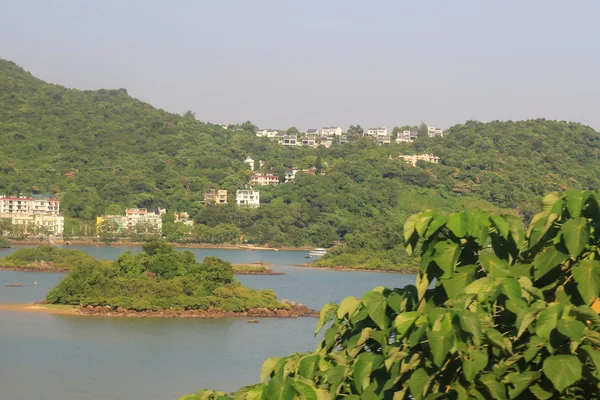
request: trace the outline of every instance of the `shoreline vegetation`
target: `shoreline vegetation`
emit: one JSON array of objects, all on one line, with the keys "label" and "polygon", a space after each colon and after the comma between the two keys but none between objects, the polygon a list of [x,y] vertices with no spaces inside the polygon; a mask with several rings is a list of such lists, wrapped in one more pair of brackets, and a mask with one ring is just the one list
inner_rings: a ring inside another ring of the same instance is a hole
[{"label": "shoreline vegetation", "polygon": [[86,306],[62,305],[42,303],[10,304],[0,304],[0,311],[34,312],[48,314],[63,315],[86,316],[146,318],[186,318],[209,319],[232,318],[241,318],[245,317],[254,318],[292,318],[309,317],[318,318],[319,312],[311,309],[301,304],[296,304],[283,299],[282,303],[288,305],[290,309],[281,309],[271,310],[267,308],[261,308],[253,309],[243,312],[236,312],[212,308],[204,310],[156,310],[138,311],[119,307],[115,308],[108,306]]}]

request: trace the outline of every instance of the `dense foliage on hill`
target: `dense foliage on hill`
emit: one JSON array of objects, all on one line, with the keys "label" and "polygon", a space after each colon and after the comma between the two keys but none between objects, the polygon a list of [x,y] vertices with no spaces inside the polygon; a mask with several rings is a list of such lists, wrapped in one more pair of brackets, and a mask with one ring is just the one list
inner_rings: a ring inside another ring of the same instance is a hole
[{"label": "dense foliage on hill", "polygon": [[360,298],[348,297],[339,304],[328,304],[322,310],[317,332],[327,326],[323,339],[315,352],[266,359],[260,372],[261,383],[241,389],[232,395],[203,389],[194,395],[183,396],[180,400],[225,399],[439,399],[597,399],[600,382],[600,250],[600,194],[592,192],[572,190],[561,196],[553,193],[544,199],[544,211],[534,217],[527,231],[521,219],[513,215],[500,215],[479,210],[446,214],[430,210],[411,216],[404,224],[404,238],[409,253],[421,242],[421,262],[415,285],[392,289],[376,288]]},{"label": "dense foliage on hill", "polygon": [[212,307],[227,311],[246,311],[253,308],[263,308],[276,309],[286,307],[277,301],[273,291],[248,289],[241,285],[235,278],[231,264],[214,257],[207,257],[201,263],[196,262],[194,254],[188,251],[181,253],[173,249],[170,245],[160,242],[150,242],[143,246],[144,252],[133,255],[129,252],[123,254],[115,261],[110,263],[78,265],[53,289],[48,294],[45,300],[54,304],[106,306],[119,307],[140,311],[169,309],[204,310]]},{"label": "dense foliage on hill", "polygon": [[10,246],[9,240],[6,237],[0,236],[0,248],[9,248]]},{"label": "dense foliage on hill", "polygon": [[102,263],[83,251],[67,249],[60,249],[54,246],[48,245],[41,245],[33,248],[21,248],[14,252],[0,259],[0,267],[4,267],[26,269],[38,269],[49,270],[68,271],[81,266],[98,266]]},{"label": "dense foliage on hill", "polygon": [[[338,241],[345,243],[318,262],[325,267],[343,265],[387,269],[411,266],[397,233],[405,217],[428,208],[445,210],[479,207],[490,210],[511,209],[528,219],[538,210],[535,197],[555,189],[597,187],[600,179],[599,136],[592,129],[579,124],[540,120],[517,122],[468,123],[450,128],[444,138],[420,137],[413,143],[378,146],[370,138],[358,139],[348,144],[316,149],[280,146],[266,138],[257,138],[250,122],[226,128],[197,121],[191,112],[182,116],[165,112],[128,96],[125,90],[80,91],[46,83],[35,78],[11,62],[0,60],[0,193],[54,193],[62,199],[61,206],[67,217],[65,236],[91,234],[90,224],[99,213],[118,214],[128,207],[167,208],[171,213],[176,210],[187,211],[197,224],[193,229],[172,222],[172,214],[165,216],[164,233],[168,241],[220,243],[240,241],[259,244],[327,247]],[[287,169],[317,167],[316,175],[298,173],[294,182],[261,188],[261,208],[241,209],[232,204],[224,206],[201,204],[203,190],[211,188],[228,189],[230,203],[235,203],[235,191],[248,184],[251,172],[243,161],[248,155],[265,163],[263,169],[282,176]],[[398,155],[431,152],[442,157],[439,165],[420,162],[414,168],[398,159]]]}]

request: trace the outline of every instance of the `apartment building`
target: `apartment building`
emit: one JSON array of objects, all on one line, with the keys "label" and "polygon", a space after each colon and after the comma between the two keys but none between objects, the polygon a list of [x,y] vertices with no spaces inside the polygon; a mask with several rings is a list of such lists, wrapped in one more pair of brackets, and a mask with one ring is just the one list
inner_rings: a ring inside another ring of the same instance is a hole
[{"label": "apartment building", "polygon": [[417,160],[418,161],[423,161],[431,163],[436,163],[437,165],[440,161],[440,157],[436,156],[432,154],[420,154],[418,155],[401,155],[397,158],[401,159],[410,164],[414,167],[416,167]]},{"label": "apartment building", "polygon": [[251,181],[253,186],[256,185],[258,186],[275,185],[279,184],[279,176],[268,173],[264,174],[256,174],[252,175]]},{"label": "apartment building", "polygon": [[15,226],[20,226],[23,234],[39,234],[57,236],[62,236],[64,231],[64,218],[60,213],[60,201],[55,198],[37,195],[31,196],[8,196],[2,195],[0,198],[0,218],[11,219],[11,224]]},{"label": "apartment building", "polygon": [[100,227],[104,222],[109,221],[114,222],[115,224],[116,231],[121,232],[129,230],[132,231],[140,224],[144,224],[151,230],[158,234],[162,233],[162,215],[167,211],[159,209],[156,211],[149,211],[144,208],[132,208],[126,210],[124,214],[120,215],[106,215],[97,217],[96,222],[97,227]]},{"label": "apartment building", "polygon": [[247,190],[237,190],[236,195],[236,202],[238,206],[257,208],[260,206],[260,192],[252,189]]},{"label": "apartment building", "polygon": [[370,128],[365,132],[364,136],[373,137],[378,138],[376,137],[383,136],[389,136],[388,132],[386,127],[378,127],[376,128]]},{"label": "apartment building", "polygon": [[428,136],[431,137],[441,137],[444,135],[444,131],[440,128],[432,127],[433,126],[428,126]]}]

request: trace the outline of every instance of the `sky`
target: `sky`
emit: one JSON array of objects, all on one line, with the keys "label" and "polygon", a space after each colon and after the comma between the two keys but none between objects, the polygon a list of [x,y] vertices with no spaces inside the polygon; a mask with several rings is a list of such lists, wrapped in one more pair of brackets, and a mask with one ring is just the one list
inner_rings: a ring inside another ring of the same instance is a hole
[{"label": "sky", "polygon": [[284,129],[293,126],[303,129],[334,125],[346,128],[353,123],[364,127],[426,124],[444,128],[470,120],[514,120],[541,118],[581,122],[600,130],[600,23],[600,2],[595,0],[562,1],[546,0],[365,1],[309,0],[219,0],[125,0],[2,0],[0,19],[0,58],[10,59],[45,81],[79,89],[126,88],[130,95],[171,112],[182,113],[191,109],[199,120],[223,124],[251,121],[262,128]]}]

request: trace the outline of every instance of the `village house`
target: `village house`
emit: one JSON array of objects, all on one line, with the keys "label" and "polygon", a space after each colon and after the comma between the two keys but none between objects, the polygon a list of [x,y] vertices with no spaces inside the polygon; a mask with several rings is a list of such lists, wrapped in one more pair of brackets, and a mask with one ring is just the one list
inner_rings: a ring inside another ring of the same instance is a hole
[{"label": "village house", "polygon": [[133,231],[139,226],[143,224],[145,226],[156,234],[162,234],[162,215],[167,211],[159,209],[156,211],[149,211],[145,208],[133,208],[131,209],[127,209],[123,215],[105,215],[97,217],[96,222],[97,227],[99,228],[106,222],[111,222],[115,223],[116,232]]},{"label": "village house", "polygon": [[373,137],[378,138],[376,137],[383,136],[389,136],[387,129],[388,128],[382,127],[379,127],[375,128],[370,128],[365,132],[364,136]]},{"label": "village house", "polygon": [[316,168],[312,167],[314,168],[304,169],[305,170],[298,169],[294,169],[286,171],[285,174],[284,178],[286,183],[293,181],[295,178],[297,173],[302,173],[315,174],[316,172]]},{"label": "village house", "polygon": [[181,223],[186,226],[192,227],[194,224],[193,220],[190,219],[189,216],[187,212],[175,212],[174,215],[174,223]]},{"label": "village house", "polygon": [[295,135],[287,135],[287,134],[283,136],[283,140],[282,144],[285,146],[296,146],[298,143],[297,136]]},{"label": "village house", "polygon": [[399,132],[397,136],[396,141],[397,143],[406,142],[412,142],[417,138],[418,134],[416,131],[412,131],[406,130],[405,131]]},{"label": "village house", "polygon": [[275,138],[278,134],[279,133],[285,133],[285,131],[276,130],[270,129],[261,129],[256,132],[256,136],[259,137]]},{"label": "village house", "polygon": [[244,163],[248,164],[251,170],[254,171],[255,163],[253,159],[249,156],[244,160]]},{"label": "village house", "polygon": [[315,147],[317,146],[315,134],[307,134],[306,136],[301,138],[301,145],[305,147]]},{"label": "village house", "polygon": [[247,189],[245,190],[237,190],[236,195],[236,202],[238,206],[248,207],[253,208],[258,208],[260,205],[260,195],[259,191],[256,191],[252,189],[249,190]]},{"label": "village house", "polygon": [[432,154],[421,154],[417,155],[400,155],[398,158],[410,164],[414,167],[416,167],[416,165],[417,161],[421,161],[438,164],[440,161],[440,157],[436,156]]},{"label": "village house", "polygon": [[324,147],[327,148],[331,147],[331,146],[333,143],[333,138],[331,137],[326,137],[321,139],[319,144]]},{"label": "village house", "polygon": [[25,196],[6,196],[2,195],[0,198],[0,218],[12,219],[10,224],[23,227],[23,233],[36,233],[57,236],[62,236],[64,231],[64,218],[60,213],[60,200],[48,196],[34,195],[29,197]]},{"label": "village house", "polygon": [[321,137],[322,136],[341,136],[342,134],[342,130],[340,127],[334,126],[330,126],[332,127],[325,127],[320,130]]},{"label": "village house", "polygon": [[342,145],[346,144],[350,141],[349,140],[347,136],[341,136],[339,140],[339,144]]},{"label": "village house", "polygon": [[380,135],[378,136],[377,137],[377,141],[378,145],[387,144],[391,144],[390,137],[386,135]]},{"label": "village house", "polygon": [[203,198],[205,204],[227,204],[227,197],[228,193],[227,190],[221,190],[209,189],[205,190]]},{"label": "village house", "polygon": [[308,130],[304,133],[307,135],[309,135],[320,136],[321,132],[320,133],[320,129],[306,129]]},{"label": "village house", "polygon": [[440,128],[439,128],[428,126],[428,136],[431,137],[443,137],[444,133],[444,131]]},{"label": "village house", "polygon": [[271,185],[275,185],[279,184],[279,176],[268,173],[264,174],[256,174],[252,175],[252,177],[251,181],[252,185],[262,186]]}]

